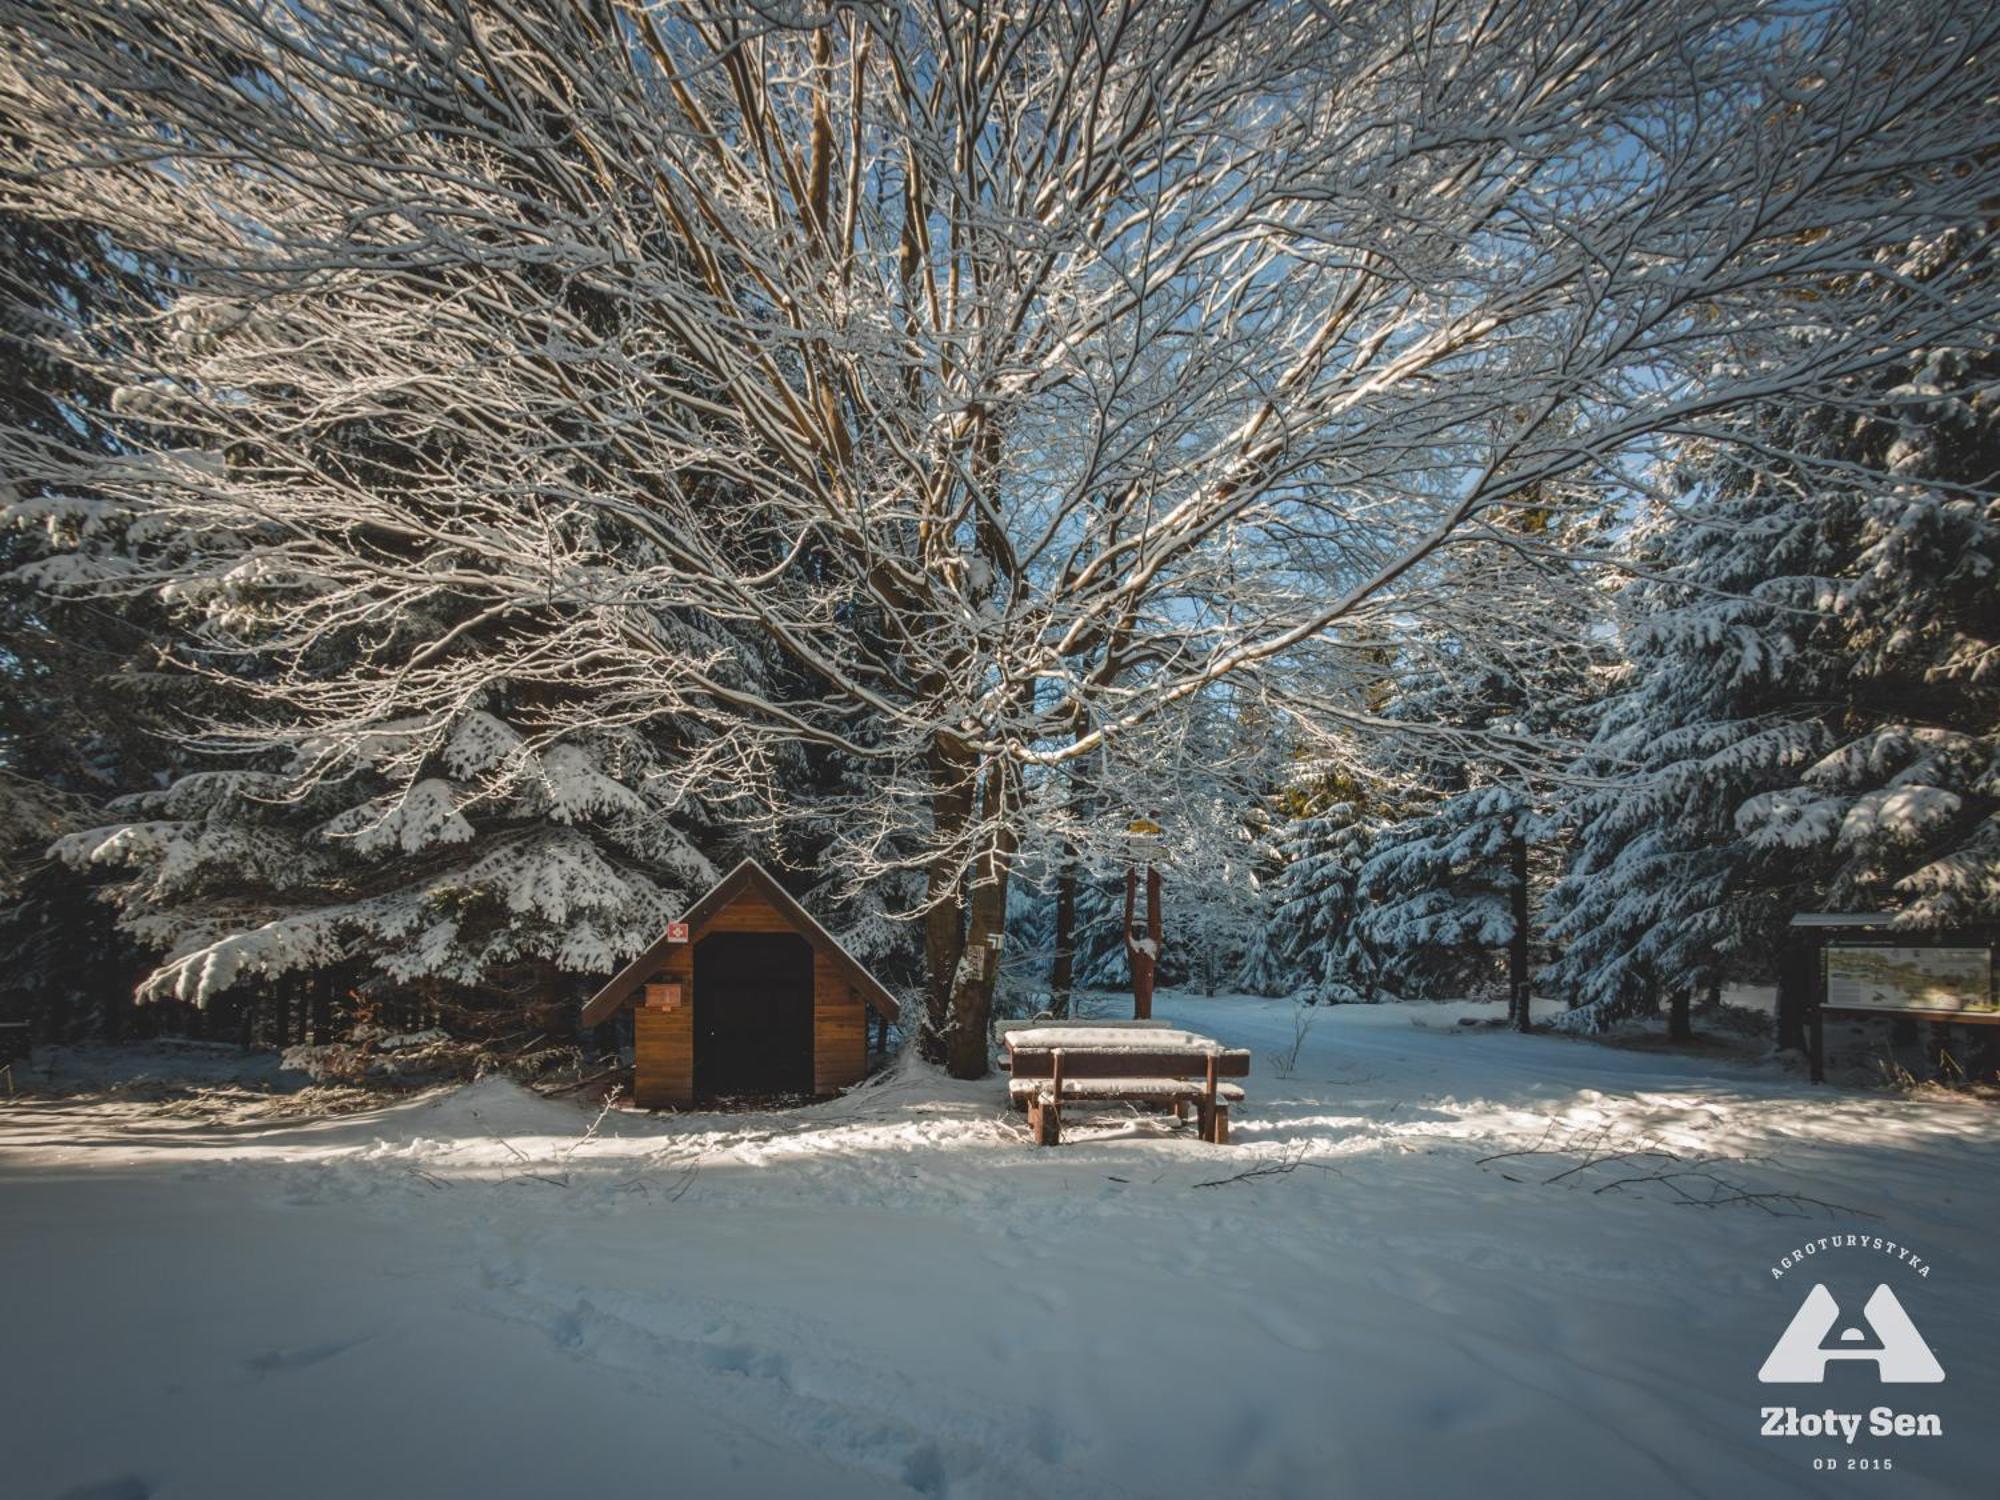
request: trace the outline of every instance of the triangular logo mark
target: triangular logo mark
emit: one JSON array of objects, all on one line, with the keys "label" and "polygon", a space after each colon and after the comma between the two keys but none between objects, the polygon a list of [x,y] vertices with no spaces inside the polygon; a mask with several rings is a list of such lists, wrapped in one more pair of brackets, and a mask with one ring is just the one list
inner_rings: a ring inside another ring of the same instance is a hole
[{"label": "triangular logo mark", "polygon": [[[1822,1383],[1829,1360],[1870,1360],[1876,1362],[1879,1379],[1885,1383],[1937,1383],[1945,1378],[1943,1370],[1888,1285],[1878,1285],[1863,1309],[1863,1320],[1875,1336],[1875,1347],[1855,1348],[1827,1347],[1827,1337],[1841,1320],[1839,1304],[1823,1284],[1815,1284],[1758,1373],[1763,1383]],[[1845,1328],[1837,1337],[1850,1343],[1862,1336],[1859,1328]]]}]

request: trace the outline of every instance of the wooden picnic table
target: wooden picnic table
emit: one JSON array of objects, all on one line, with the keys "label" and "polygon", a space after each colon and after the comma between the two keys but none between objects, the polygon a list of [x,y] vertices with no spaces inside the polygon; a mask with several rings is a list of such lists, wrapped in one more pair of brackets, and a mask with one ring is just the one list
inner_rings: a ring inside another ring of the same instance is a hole
[{"label": "wooden picnic table", "polygon": [[1120,1025],[1055,1023],[1008,1028],[1003,1035],[1008,1055],[1010,1104],[1028,1110],[1031,1133],[1039,1146],[1059,1144],[1063,1101],[1163,1103],[1184,1119],[1188,1104],[1195,1104],[1201,1139],[1218,1144],[1227,1142],[1229,1106],[1244,1099],[1244,1089],[1223,1079],[1248,1077],[1250,1052],[1226,1047],[1207,1035],[1155,1023]]}]

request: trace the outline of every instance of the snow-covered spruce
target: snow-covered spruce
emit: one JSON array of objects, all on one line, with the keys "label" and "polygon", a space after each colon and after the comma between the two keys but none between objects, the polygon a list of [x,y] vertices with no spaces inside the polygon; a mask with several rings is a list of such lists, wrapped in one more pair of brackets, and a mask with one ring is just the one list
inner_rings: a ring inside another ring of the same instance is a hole
[{"label": "snow-covered spruce", "polygon": [[[1621,600],[1626,678],[1603,706],[1594,747],[1579,769],[1606,783],[1575,806],[1575,857],[1553,896],[1565,951],[1550,981],[1586,1004],[1560,1023],[1589,1030],[1659,993],[1769,976],[1787,918],[1798,909],[1891,910],[1912,930],[1989,920],[2000,911],[2000,676],[1995,607],[2000,521],[1989,486],[2000,459],[1994,356],[1927,350],[1847,384],[1823,407],[1756,409],[1679,446],[1681,492],[1652,508],[1632,546],[1637,578]],[[1966,253],[1988,261],[1987,246],[1923,244],[1889,260],[1909,276]]]},{"label": "snow-covered spruce", "polygon": [[[393,982],[439,979],[471,987],[527,965],[556,973],[602,974],[653,940],[662,922],[715,878],[713,866],[651,793],[649,748],[629,730],[536,747],[494,712],[479,707],[448,723],[409,720],[381,725],[366,741],[273,770],[203,771],[111,805],[122,821],[67,835],[56,847],[67,860],[125,871],[116,893],[123,925],[141,945],[166,955],[146,986],[157,995],[201,1003],[245,978],[359,963]],[[381,767],[402,759],[423,763],[414,782]]]}]

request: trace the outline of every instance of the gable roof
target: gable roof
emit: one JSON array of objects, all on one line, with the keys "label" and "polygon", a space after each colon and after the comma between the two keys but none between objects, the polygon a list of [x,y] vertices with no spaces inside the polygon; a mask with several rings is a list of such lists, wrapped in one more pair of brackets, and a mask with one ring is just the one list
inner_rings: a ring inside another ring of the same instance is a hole
[{"label": "gable roof", "polygon": [[[717,913],[747,891],[754,890],[819,951],[832,960],[872,1007],[892,1021],[901,1018],[898,1000],[756,861],[746,857],[679,918],[688,926],[688,944],[698,941],[702,929]],[[674,946],[665,935],[631,961],[585,1004],[581,1017],[583,1025],[595,1025],[607,1019],[660,968]]]}]

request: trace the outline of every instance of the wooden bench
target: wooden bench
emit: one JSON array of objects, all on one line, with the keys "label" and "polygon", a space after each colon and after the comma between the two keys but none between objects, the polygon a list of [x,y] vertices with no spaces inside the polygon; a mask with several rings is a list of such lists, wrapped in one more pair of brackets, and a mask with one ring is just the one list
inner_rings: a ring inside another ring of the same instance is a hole
[{"label": "wooden bench", "polygon": [[1215,1144],[1227,1143],[1229,1108],[1244,1098],[1242,1086],[1222,1081],[1249,1075],[1250,1052],[1224,1048],[1210,1038],[1171,1028],[1079,1028],[1060,1024],[1010,1030],[1007,1035],[1010,1104],[1027,1110],[1031,1134],[1038,1146],[1059,1144],[1063,1102],[1164,1104],[1184,1119],[1189,1103],[1196,1107],[1200,1138]]}]

